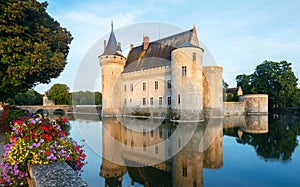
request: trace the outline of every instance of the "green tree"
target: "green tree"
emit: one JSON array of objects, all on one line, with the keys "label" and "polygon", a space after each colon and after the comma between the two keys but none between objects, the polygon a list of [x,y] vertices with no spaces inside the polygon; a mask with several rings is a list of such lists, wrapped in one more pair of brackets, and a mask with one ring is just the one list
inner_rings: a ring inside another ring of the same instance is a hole
[{"label": "green tree", "polygon": [[71,94],[69,92],[69,87],[67,85],[63,84],[54,84],[50,89],[48,93],[48,95],[49,99],[53,100],[57,105],[62,104],[71,104]]},{"label": "green tree", "polygon": [[264,93],[269,95],[269,102],[270,106],[277,104],[282,108],[285,108],[297,104],[298,100],[298,93],[297,82],[298,80],[294,74],[291,67],[291,63],[285,61],[277,62],[269,61],[265,61],[256,67],[255,72],[251,76],[251,85],[255,93]]},{"label": "green tree", "polygon": [[236,77],[237,87],[239,87],[239,85],[242,89],[244,94],[248,94],[251,93],[251,82],[250,75],[242,74],[241,75],[237,75]]},{"label": "green tree", "polygon": [[95,105],[101,105],[102,103],[102,93],[98,92],[96,92],[94,93],[95,101]]},{"label": "green tree", "polygon": [[14,103],[17,105],[42,105],[42,100],[43,96],[37,92],[31,89],[29,89],[29,90],[23,93],[18,93],[14,98]]},{"label": "green tree", "polygon": [[22,0],[1,0],[0,7],[0,59],[0,101],[7,101],[12,98],[19,92],[23,92],[40,83],[49,83],[51,79],[58,77],[63,70],[66,64],[66,60],[69,50],[69,44],[71,43],[72,39],[70,32],[65,29],[46,12],[47,2],[41,3],[36,0],[20,1]]},{"label": "green tree", "polygon": [[77,105],[97,105],[102,104],[102,94],[99,92],[93,92],[95,93],[88,91],[82,92],[84,91],[79,91],[77,92],[73,92],[72,95],[72,104]]}]

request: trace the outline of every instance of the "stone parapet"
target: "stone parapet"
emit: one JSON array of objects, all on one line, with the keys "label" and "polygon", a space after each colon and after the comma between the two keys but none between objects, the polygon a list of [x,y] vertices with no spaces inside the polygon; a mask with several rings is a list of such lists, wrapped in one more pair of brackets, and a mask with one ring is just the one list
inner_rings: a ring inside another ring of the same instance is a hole
[{"label": "stone parapet", "polygon": [[29,178],[28,182],[30,187],[50,187],[54,186],[59,187],[59,186],[64,187],[84,187],[88,186],[86,182],[79,176],[76,173],[67,163],[63,162],[55,162],[47,165],[31,165],[28,167],[29,173]]},{"label": "stone parapet", "polygon": [[241,97],[241,101],[244,102],[245,108],[246,115],[247,114],[267,114],[268,112],[268,95],[266,94],[248,94],[250,95],[245,95]]}]

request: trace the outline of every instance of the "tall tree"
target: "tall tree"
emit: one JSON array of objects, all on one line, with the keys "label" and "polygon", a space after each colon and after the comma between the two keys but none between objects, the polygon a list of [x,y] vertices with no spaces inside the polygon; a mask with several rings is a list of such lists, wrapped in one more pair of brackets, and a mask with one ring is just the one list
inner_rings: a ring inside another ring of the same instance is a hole
[{"label": "tall tree", "polygon": [[298,96],[299,98],[297,84],[298,80],[294,74],[291,67],[291,63],[285,61],[277,62],[269,61],[265,61],[256,67],[255,72],[251,76],[251,86],[253,87],[254,93],[264,93],[269,95],[269,103],[272,107],[272,105],[279,105],[282,109],[287,107],[292,106],[298,102]]},{"label": "tall tree", "polygon": [[95,105],[101,105],[102,103],[102,93],[98,92],[96,92],[94,93],[95,101]]},{"label": "tall tree", "polygon": [[43,96],[37,92],[31,89],[29,89],[29,90],[23,93],[19,93],[14,97],[14,101],[16,105],[42,105],[42,100]]},{"label": "tall tree", "polygon": [[69,50],[69,44],[71,43],[72,39],[70,32],[65,29],[46,12],[47,2],[41,3],[36,0],[29,0],[25,1],[21,0],[1,0],[0,7],[0,61],[0,101],[6,101],[10,98],[13,98],[16,93],[25,91],[40,83],[49,83],[51,78],[55,78],[59,76],[66,64],[66,60]]},{"label": "tall tree", "polygon": [[54,84],[50,89],[48,93],[48,95],[49,99],[54,100],[55,104],[71,104],[71,94],[69,92],[69,87],[67,85],[63,84]]},{"label": "tall tree", "polygon": [[242,89],[244,94],[252,93],[251,92],[251,84],[250,75],[242,74],[237,76],[236,77],[237,87],[239,87],[239,85]]}]

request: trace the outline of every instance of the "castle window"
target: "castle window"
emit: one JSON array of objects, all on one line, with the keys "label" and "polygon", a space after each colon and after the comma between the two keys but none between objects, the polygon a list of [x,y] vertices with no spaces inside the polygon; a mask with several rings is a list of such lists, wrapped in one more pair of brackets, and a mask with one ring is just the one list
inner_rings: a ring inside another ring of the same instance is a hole
[{"label": "castle window", "polygon": [[152,138],[154,135],[154,131],[152,130],[150,133]]},{"label": "castle window", "polygon": [[146,151],[146,144],[144,142],[143,147],[143,151]]},{"label": "castle window", "polygon": [[155,154],[158,154],[158,145],[156,145],[155,148]]},{"label": "castle window", "polygon": [[132,139],[131,142],[131,147],[134,147],[134,143]]},{"label": "castle window", "polygon": [[155,90],[158,90],[158,81],[155,81]]},{"label": "castle window", "polygon": [[171,97],[168,97],[168,105],[171,105]]},{"label": "castle window", "polygon": [[132,99],[130,97],[130,103],[132,103]]},{"label": "castle window", "polygon": [[146,131],[147,130],[143,129],[143,136],[146,136]]},{"label": "castle window", "polygon": [[159,97],[159,104],[161,107],[162,103],[162,97]]},{"label": "castle window", "polygon": [[182,66],[182,76],[186,76],[187,74],[186,66]]},{"label": "castle window", "polygon": [[159,138],[162,139],[162,128],[160,126],[159,131]]},{"label": "castle window", "polygon": [[170,89],[171,87],[171,80],[168,80],[167,83],[167,88]]},{"label": "castle window", "polygon": [[128,104],[127,103],[126,98],[124,98],[124,105]]},{"label": "castle window", "polygon": [[183,177],[187,177],[187,167],[182,167],[182,175]]},{"label": "castle window", "polygon": [[133,84],[131,84],[131,91],[133,91]]},{"label": "castle window", "polygon": [[145,92],[146,88],[146,84],[147,83],[143,82],[143,89]]},{"label": "castle window", "polygon": [[153,105],[153,97],[151,97],[150,100],[150,105]]},{"label": "castle window", "polygon": [[181,141],[179,137],[178,142],[178,148],[182,147],[181,146]]},{"label": "castle window", "polygon": [[143,105],[146,105],[146,98],[143,98]]},{"label": "castle window", "polygon": [[178,104],[180,104],[181,100],[179,99],[181,99],[179,94],[178,96]]},{"label": "castle window", "polygon": [[197,53],[193,52],[193,61],[196,61],[196,54]]},{"label": "castle window", "polygon": [[127,140],[125,138],[124,143],[126,146],[127,144]]}]

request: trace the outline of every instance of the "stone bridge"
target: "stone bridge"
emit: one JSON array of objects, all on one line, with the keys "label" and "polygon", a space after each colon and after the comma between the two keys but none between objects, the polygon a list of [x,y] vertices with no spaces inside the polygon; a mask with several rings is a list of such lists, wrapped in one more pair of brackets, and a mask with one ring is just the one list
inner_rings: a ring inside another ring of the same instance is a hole
[{"label": "stone bridge", "polygon": [[28,112],[33,113],[40,112],[49,114],[60,113],[66,114],[68,113],[72,113],[73,111],[73,106],[71,105],[54,105],[50,106],[36,105],[25,105],[23,106],[16,106],[16,108],[17,108],[28,111]]},{"label": "stone bridge", "polygon": [[57,113],[62,114],[77,113],[84,114],[101,113],[102,106],[100,105],[53,105],[49,106],[37,105],[27,105],[22,106],[17,106],[15,107],[27,111],[31,113],[37,113],[35,112],[46,114],[55,114]]}]

